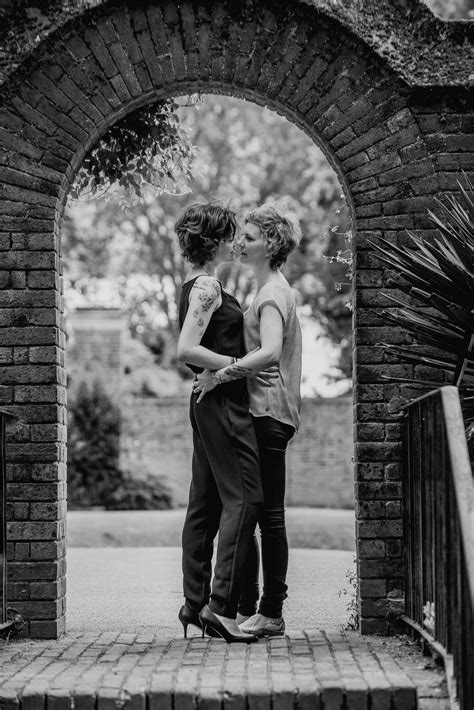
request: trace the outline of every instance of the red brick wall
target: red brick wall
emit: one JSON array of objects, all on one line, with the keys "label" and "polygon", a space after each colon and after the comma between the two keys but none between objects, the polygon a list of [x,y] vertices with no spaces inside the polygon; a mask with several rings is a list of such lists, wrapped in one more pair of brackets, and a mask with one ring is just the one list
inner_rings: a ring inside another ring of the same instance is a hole
[{"label": "red brick wall", "polygon": [[[354,507],[353,447],[352,434],[352,397],[341,397],[336,399],[303,399],[301,432],[290,443],[287,458],[287,506]],[[188,398],[165,398],[161,399],[135,398],[123,404],[122,463],[130,467],[135,475],[148,472],[165,477],[173,491],[174,504],[185,505],[187,500],[191,466],[192,440],[188,414]]]}]

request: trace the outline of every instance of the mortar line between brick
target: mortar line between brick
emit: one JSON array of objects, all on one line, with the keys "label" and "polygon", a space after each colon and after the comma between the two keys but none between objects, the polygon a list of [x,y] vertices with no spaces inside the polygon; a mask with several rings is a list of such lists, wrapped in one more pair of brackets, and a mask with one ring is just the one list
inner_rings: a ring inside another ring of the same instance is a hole
[{"label": "mortar line between brick", "polygon": [[[155,52],[156,58],[169,57],[173,73],[173,78],[171,83],[175,84],[177,80],[172,60],[171,49],[169,43],[169,37],[167,31],[163,29],[163,33],[166,38],[167,47],[162,49],[166,49],[166,52],[161,51],[158,45],[158,41],[153,32],[147,7],[143,11],[146,22],[149,35]],[[165,23],[162,11],[158,4],[157,8],[160,14],[161,22],[164,28],[165,28]],[[166,80],[162,68],[163,78],[163,87],[165,88],[170,82]]]},{"label": "mortar line between brick", "polygon": [[[170,692],[171,710],[175,710],[175,697],[176,683],[180,665],[176,664],[171,674],[170,685]],[[184,647],[181,656],[182,659],[185,656],[186,652],[190,646],[192,640],[188,639]],[[162,655],[165,657],[172,648],[172,641],[166,650],[166,653]]]},{"label": "mortar line between brick", "polygon": [[[248,62],[246,65],[246,72],[242,82],[245,87],[247,77],[255,55],[262,34],[262,30],[261,23],[257,22],[256,30],[252,42],[252,47],[248,55]],[[243,32],[242,34],[242,40],[243,38]],[[241,43],[239,47],[240,50]]]},{"label": "mortar line between brick", "polygon": [[272,679],[271,658],[271,648],[269,638],[264,637],[267,656],[267,662],[266,666],[267,672],[267,678],[268,686],[270,690],[270,703],[269,701],[270,710],[274,710],[274,696]]},{"label": "mortar line between brick", "polygon": [[[20,670],[17,666],[13,670],[12,668],[12,673],[8,675],[2,683],[1,682],[0,688],[6,683],[14,678],[19,672],[23,672],[25,670],[35,661],[40,657],[44,657],[43,655],[46,649],[44,648],[36,649],[36,650],[32,656],[27,657],[25,665],[20,666]],[[57,661],[57,656],[52,656],[46,664],[43,670],[53,663]],[[19,650],[17,655],[21,656],[22,652],[23,651]],[[66,647],[69,648],[74,641],[72,640],[70,644]],[[32,645],[32,648],[27,650],[34,650]],[[15,658],[15,655],[12,660],[12,662]],[[49,646],[45,647],[49,649]]]},{"label": "mortar line between brick", "polygon": [[277,42],[279,42],[281,33],[281,28],[277,27],[271,39],[267,43],[266,48],[260,58],[258,73],[255,79],[254,84],[256,87],[260,86],[262,74],[268,58],[271,54]]},{"label": "mortar line between brick", "polygon": [[315,680],[316,686],[321,694],[322,689],[322,685],[320,682],[314,655],[314,651],[310,640],[307,632],[303,631],[306,640],[308,653],[310,657],[312,662],[312,666],[313,676]]},{"label": "mortar line between brick", "polygon": [[[372,657],[379,668],[383,677],[386,681],[388,685],[390,694],[391,702],[393,702],[393,685],[389,676],[385,673],[385,669],[378,656],[374,649],[367,642],[366,644],[367,650]],[[358,655],[356,651],[354,654],[355,647],[347,640],[352,653],[357,663],[357,659]],[[362,671],[364,678],[366,677],[363,669]],[[371,691],[371,687],[369,682],[369,691]]]},{"label": "mortar line between brick", "polygon": [[250,658],[250,644],[247,644],[245,651],[245,678],[244,682],[245,700],[245,710],[249,710],[249,690],[248,677],[248,673]]},{"label": "mortar line between brick", "polygon": [[[127,687],[127,683],[133,675],[135,669],[140,665],[141,655],[136,649],[137,645],[137,640],[140,634],[135,634],[135,638],[128,651],[126,650],[123,657],[130,656],[135,656],[135,662],[124,674],[121,686],[119,692],[128,693]],[[146,643],[147,651],[149,651],[152,646],[153,641]],[[145,681],[145,686],[144,691],[146,694],[146,687],[147,683]]]},{"label": "mortar line between brick", "polygon": [[326,641],[330,655],[333,661],[333,663],[338,672],[342,694],[343,700],[343,706],[345,710],[348,700],[347,693],[347,689],[344,680],[343,672],[339,663],[332,643],[330,639],[325,631],[321,629],[321,634]]},{"label": "mortar line between brick", "polygon": [[[89,662],[83,667],[78,669],[79,676],[75,681],[73,686],[70,691],[71,696],[74,694],[82,676],[96,666],[97,663],[101,656],[103,656],[108,647],[105,647],[105,651],[97,648],[94,658],[91,658]],[[72,665],[77,665],[79,660],[87,650],[94,647],[94,645],[100,637],[100,634],[97,637],[86,644],[76,658],[70,660]],[[95,701],[97,701],[97,693],[94,693]],[[80,640],[80,637],[76,639],[76,641]],[[104,673],[101,677],[101,680],[103,677]],[[54,688],[54,683],[52,685]]]},{"label": "mortar line between brick", "polygon": [[[290,637],[286,637],[289,649],[289,663],[294,684],[294,704],[297,708],[300,698],[301,689],[298,683],[296,670],[295,667],[295,657],[292,651],[293,649],[293,643]],[[306,634],[304,636],[307,647],[307,652],[312,664],[313,678],[315,682],[315,692],[320,692],[321,688],[320,685],[315,677],[314,668],[314,660],[312,656],[312,649],[308,645],[308,640]]]},{"label": "mortar line between brick", "polygon": [[231,649],[231,644],[226,643],[226,647],[220,675],[220,686],[219,691],[221,699],[221,707],[223,710],[224,704],[225,680],[227,665],[228,665],[229,657]]}]

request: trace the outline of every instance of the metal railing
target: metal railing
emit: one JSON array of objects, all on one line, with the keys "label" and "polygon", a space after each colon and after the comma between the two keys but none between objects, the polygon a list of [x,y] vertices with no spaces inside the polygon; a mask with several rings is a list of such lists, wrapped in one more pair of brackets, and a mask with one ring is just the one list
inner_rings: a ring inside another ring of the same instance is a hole
[{"label": "metal railing", "polygon": [[403,452],[404,518],[406,569],[405,614],[402,619],[423,636],[444,659],[451,697],[461,710],[472,710],[474,701],[474,636],[473,619],[474,597],[474,543],[472,523],[473,481],[457,387],[447,386],[419,398],[407,406]]}]

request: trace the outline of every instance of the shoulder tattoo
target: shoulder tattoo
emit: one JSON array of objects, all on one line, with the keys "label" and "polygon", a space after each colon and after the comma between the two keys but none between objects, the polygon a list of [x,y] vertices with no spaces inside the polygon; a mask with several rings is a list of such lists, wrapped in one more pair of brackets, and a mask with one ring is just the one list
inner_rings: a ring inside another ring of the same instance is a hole
[{"label": "shoulder tattoo", "polygon": [[201,308],[205,313],[213,306],[220,294],[220,288],[218,282],[214,279],[208,278],[206,279],[202,279],[192,287],[199,291],[198,297],[201,302]]}]

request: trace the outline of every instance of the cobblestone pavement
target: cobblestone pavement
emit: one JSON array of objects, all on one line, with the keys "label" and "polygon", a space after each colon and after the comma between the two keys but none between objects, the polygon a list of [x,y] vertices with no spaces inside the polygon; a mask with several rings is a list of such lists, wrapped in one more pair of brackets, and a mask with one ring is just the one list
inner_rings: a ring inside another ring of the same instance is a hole
[{"label": "cobblestone pavement", "polygon": [[16,640],[1,645],[0,706],[3,710],[190,710],[195,708],[245,710],[324,710],[412,710],[445,710],[449,708],[444,673],[418,651],[416,645],[405,638],[360,637],[356,632],[325,633],[319,630],[303,631],[290,630],[287,636],[260,641],[249,646],[237,644],[229,645],[219,639],[203,639],[198,635],[188,639],[169,639],[154,635],[117,632],[70,634],[58,641]]}]

